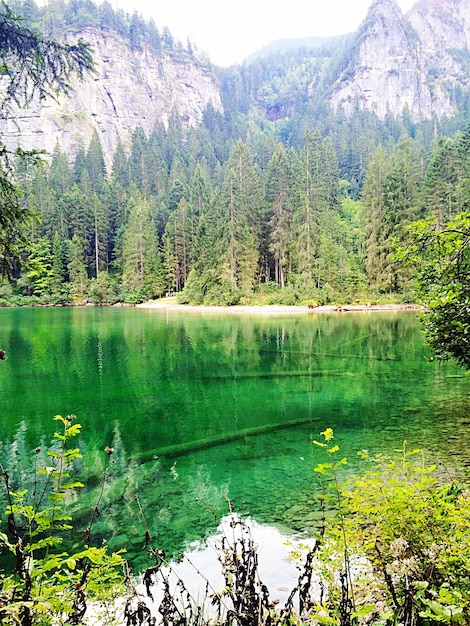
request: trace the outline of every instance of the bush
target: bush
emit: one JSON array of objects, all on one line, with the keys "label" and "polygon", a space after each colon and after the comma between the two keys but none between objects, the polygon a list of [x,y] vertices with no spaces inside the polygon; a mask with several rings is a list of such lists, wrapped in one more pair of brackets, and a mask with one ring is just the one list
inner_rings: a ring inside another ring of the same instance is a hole
[{"label": "bush", "polygon": [[71,480],[68,469],[80,455],[78,449],[69,447],[70,440],[80,432],[80,425],[73,422],[73,416],[66,417],[56,416],[55,420],[61,425],[61,432],[54,435],[56,445],[48,451],[48,464],[37,472],[34,489],[31,493],[23,488],[14,491],[8,472],[0,465],[7,501],[6,513],[7,523],[0,533],[0,545],[11,554],[11,558],[2,559],[0,610],[0,624],[30,626],[34,624],[81,624],[87,608],[87,602],[105,602],[110,608],[117,593],[124,593],[122,570],[124,561],[119,553],[108,554],[106,547],[94,547],[90,546],[92,527],[87,529],[84,544],[78,551],[68,551],[64,546],[64,537],[71,533],[70,517],[64,512],[63,505],[65,497],[84,486],[79,482]]},{"label": "bush", "polygon": [[395,457],[380,456],[370,458],[366,451],[359,453],[366,465],[364,472],[340,487],[336,473],[345,460],[334,461],[339,449],[329,442],[334,437],[330,428],[324,433],[325,443],[316,442],[327,450],[329,460],[315,469],[332,487],[323,502],[333,502],[337,510],[336,522],[326,526],[318,568],[329,587],[329,599],[317,608],[318,614],[328,615],[334,623],[345,623],[363,615],[368,623],[390,623],[423,625],[470,623],[470,493],[467,485],[456,481],[444,482],[434,466],[425,467],[419,450],[408,451],[405,444]]}]

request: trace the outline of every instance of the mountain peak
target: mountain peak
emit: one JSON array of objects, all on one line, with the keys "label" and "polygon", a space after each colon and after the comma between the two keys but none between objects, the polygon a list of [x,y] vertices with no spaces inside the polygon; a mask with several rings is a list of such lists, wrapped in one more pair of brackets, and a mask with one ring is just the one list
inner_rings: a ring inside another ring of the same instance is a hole
[{"label": "mountain peak", "polygon": [[384,11],[382,10],[390,11],[390,10],[398,13],[402,16],[402,12],[400,7],[396,0],[374,0],[369,8],[368,14],[374,13],[376,11]]},{"label": "mountain peak", "polygon": [[428,61],[423,51],[423,46],[414,24],[404,16],[396,0],[375,0],[358,32],[347,69],[339,77],[333,87],[331,101],[335,110],[342,109],[347,116],[357,107],[374,112],[382,119],[389,113],[399,117],[406,109],[414,121],[431,118],[435,115],[439,117],[452,115],[453,111],[449,97],[440,84],[431,80],[428,74]]}]

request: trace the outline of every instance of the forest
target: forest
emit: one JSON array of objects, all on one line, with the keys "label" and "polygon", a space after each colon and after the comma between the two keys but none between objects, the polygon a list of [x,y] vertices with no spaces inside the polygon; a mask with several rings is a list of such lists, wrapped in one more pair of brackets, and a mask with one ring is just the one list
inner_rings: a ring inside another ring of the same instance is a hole
[{"label": "forest", "polygon": [[[348,118],[327,108],[321,87],[307,98],[307,65],[318,64],[324,80],[347,58],[348,38],[314,43],[315,48],[270,52],[231,68],[212,68],[220,83],[224,114],[208,107],[199,126],[188,129],[175,113],[167,126],[157,122],[149,136],[137,126],[129,148],[119,145],[108,167],[97,134],[72,160],[59,147],[37,167],[19,158],[14,174],[21,196],[21,206],[29,216],[15,253],[5,261],[10,273],[0,286],[1,304],[136,303],[174,292],[181,303],[234,305],[239,303],[284,304],[402,301],[414,300],[413,272],[398,261],[397,251],[407,247],[408,225],[422,218],[435,218],[440,224],[468,208],[470,183],[468,164],[470,130],[466,129],[466,100],[462,95],[458,117],[413,123],[405,109],[400,120],[387,115],[383,121],[371,113],[358,110]],[[13,2],[12,8],[26,17],[26,23],[59,36],[65,26],[108,25],[127,39],[130,47],[147,43],[163,53],[198,56],[189,41],[186,49],[165,30],[161,33],[153,23],[115,10],[106,2],[98,7],[90,1],[57,2],[38,9],[33,0]]]},{"label": "forest", "polygon": [[405,134],[393,146],[375,146],[365,167],[358,200],[351,194],[351,183],[340,171],[338,154],[331,139],[316,129],[307,132],[300,150],[282,144],[270,130],[249,132],[250,140],[233,140],[226,159],[216,157],[216,146],[205,126],[186,132],[176,118],[168,129],[158,126],[148,138],[139,127],[135,130],[129,155],[120,146],[114,156],[112,171],[108,173],[97,136],[70,162],[57,146],[50,163],[38,168],[20,168],[17,173],[24,206],[32,213],[26,243],[2,288],[4,301],[61,303],[89,301],[97,303],[138,302],[174,291],[181,302],[229,305],[257,300],[266,304],[380,300],[386,298],[405,301],[413,298],[412,274],[395,259],[395,248],[406,245],[407,226],[420,218],[433,217],[443,223],[469,206],[468,131],[435,141],[429,151]]}]

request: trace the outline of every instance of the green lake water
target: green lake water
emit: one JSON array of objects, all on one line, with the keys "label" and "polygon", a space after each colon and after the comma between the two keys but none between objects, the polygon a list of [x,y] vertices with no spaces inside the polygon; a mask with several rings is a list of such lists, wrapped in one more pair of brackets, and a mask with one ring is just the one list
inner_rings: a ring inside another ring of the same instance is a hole
[{"label": "green lake water", "polygon": [[414,313],[315,314],[270,317],[256,314],[243,316],[139,309],[90,308],[60,308],[52,309],[0,309],[0,347],[7,352],[8,360],[0,364],[0,436],[2,463],[10,467],[10,474],[28,480],[34,448],[41,445],[43,455],[55,429],[52,416],[74,413],[84,429],[78,443],[85,457],[76,470],[86,478],[85,510],[76,510],[78,528],[85,528],[100,493],[100,482],[105,466],[104,446],[115,447],[103,496],[99,504],[100,515],[93,525],[95,541],[107,539],[113,548],[127,546],[138,568],[149,564],[142,549],[145,532],[136,494],[157,545],[174,554],[213,531],[230,506],[262,523],[274,525],[286,531],[310,531],[318,519],[314,495],[318,487],[313,469],[323,459],[322,450],[311,443],[327,427],[331,427],[350,468],[356,468],[357,450],[367,449],[372,453],[399,448],[404,440],[425,450],[427,457],[453,467],[469,464],[470,424],[469,406],[470,378],[453,364],[430,363]]}]

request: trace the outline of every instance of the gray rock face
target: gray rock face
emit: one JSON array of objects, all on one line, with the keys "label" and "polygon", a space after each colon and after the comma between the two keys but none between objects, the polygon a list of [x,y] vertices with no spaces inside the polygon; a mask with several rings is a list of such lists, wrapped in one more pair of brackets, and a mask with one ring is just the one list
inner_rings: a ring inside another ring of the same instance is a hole
[{"label": "gray rock face", "polygon": [[371,7],[368,15],[358,32],[348,66],[340,75],[332,87],[331,104],[335,110],[342,109],[348,116],[356,106],[375,112],[382,120],[389,113],[399,116],[406,108],[414,121],[451,116],[455,113],[451,97],[452,89],[461,84],[467,90],[465,59],[469,56],[470,34],[470,3],[466,0],[419,0],[407,16],[403,15],[395,0],[376,0]]},{"label": "gray rock face", "polygon": [[20,145],[24,148],[44,149],[51,153],[57,143],[64,152],[73,158],[81,144],[87,148],[94,131],[98,133],[108,165],[118,143],[128,146],[134,129],[140,125],[148,134],[158,122],[167,123],[170,116],[175,112],[186,126],[194,126],[201,120],[203,111],[208,104],[221,111],[222,107],[219,89],[211,71],[198,64],[183,51],[178,52],[178,58],[174,59],[169,54],[157,56],[147,49],[132,52],[124,41],[113,32],[101,29],[87,29],[80,33],[80,38],[92,45],[97,74],[80,83],[74,84],[74,94],[69,98],[62,96],[58,103],[51,100],[33,102],[28,108],[15,110],[12,119],[1,123],[0,130],[3,140],[10,149]]}]

